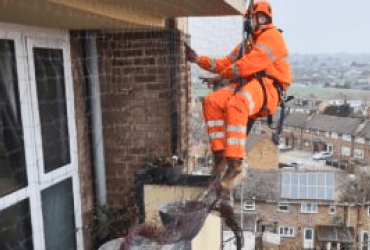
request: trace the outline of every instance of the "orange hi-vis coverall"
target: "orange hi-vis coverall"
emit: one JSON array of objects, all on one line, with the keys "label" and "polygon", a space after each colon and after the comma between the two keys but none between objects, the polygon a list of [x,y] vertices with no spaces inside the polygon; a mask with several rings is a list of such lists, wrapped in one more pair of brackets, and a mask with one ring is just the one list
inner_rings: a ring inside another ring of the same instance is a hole
[{"label": "orange hi-vis coverall", "polygon": [[[225,150],[225,157],[229,159],[243,159],[245,154],[245,142],[247,138],[246,130],[248,122],[248,119],[266,116],[275,112],[279,102],[279,94],[271,78],[277,80],[285,90],[291,83],[290,65],[288,61],[288,51],[281,33],[271,24],[265,26],[253,34],[253,38],[246,49],[244,54],[239,60],[237,58],[241,45],[236,46],[229,56],[218,59],[202,56],[198,58],[197,63],[201,68],[217,74],[226,79],[233,79],[232,84],[211,93],[205,97],[203,104],[203,110],[209,136],[212,151],[216,151]],[[261,79],[265,87],[267,100],[266,105],[269,112],[261,112],[264,105],[264,93],[261,84],[254,74],[264,71],[268,74]],[[241,89],[235,93],[239,78],[243,78],[244,83]]]}]

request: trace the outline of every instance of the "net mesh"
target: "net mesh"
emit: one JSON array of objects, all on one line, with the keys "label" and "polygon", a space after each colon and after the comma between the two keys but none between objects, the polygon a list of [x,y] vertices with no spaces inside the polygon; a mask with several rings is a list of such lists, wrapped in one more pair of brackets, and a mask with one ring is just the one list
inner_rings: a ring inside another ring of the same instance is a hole
[{"label": "net mesh", "polygon": [[[144,220],[140,217],[145,213],[145,223],[159,223],[158,207],[165,202],[198,198],[204,189],[192,183],[192,177],[156,175],[146,170],[155,165],[181,166],[183,173],[201,175],[201,183],[205,183],[213,165],[202,109],[202,99],[210,90],[198,78],[210,74],[186,61],[184,50],[185,41],[200,54],[223,57],[242,41],[242,20],[240,16],[164,19],[163,2],[143,0],[138,5],[130,1],[80,1],[60,0],[13,1],[1,0],[0,5],[0,250],[55,250],[96,249],[109,240],[132,233],[131,225]],[[300,204],[283,203],[279,205],[279,170],[264,173],[250,172],[247,182],[234,193],[234,212],[244,233],[245,243],[254,242],[255,246],[261,240],[256,232],[268,231],[288,238],[281,238],[282,249],[300,249],[304,243],[302,234],[307,233],[308,242],[311,232],[305,231],[305,227],[314,229],[319,223],[342,226],[348,224],[348,240],[359,238],[354,242],[340,244],[338,250],[361,246],[363,250],[369,249],[368,221],[358,226],[363,232],[351,231],[355,224],[344,220],[346,214],[360,211],[365,217],[370,214],[368,207],[369,193],[368,179],[363,177],[349,181],[343,176],[338,187],[351,192],[341,198],[346,202],[355,202],[358,206],[353,208],[337,207],[336,214],[319,221],[315,215],[300,214]],[[258,220],[265,221],[257,226],[256,200],[267,202],[274,214],[278,206],[281,215],[259,214]],[[236,249],[231,229],[223,224],[224,249]],[[177,4],[191,7],[190,1],[164,1],[171,13],[185,15]],[[263,123],[257,123],[252,133],[260,135],[265,127]],[[218,14],[231,13],[218,6],[213,6]],[[156,184],[164,183],[172,185],[138,185],[151,181]],[[294,220],[284,218],[294,213]]]}]

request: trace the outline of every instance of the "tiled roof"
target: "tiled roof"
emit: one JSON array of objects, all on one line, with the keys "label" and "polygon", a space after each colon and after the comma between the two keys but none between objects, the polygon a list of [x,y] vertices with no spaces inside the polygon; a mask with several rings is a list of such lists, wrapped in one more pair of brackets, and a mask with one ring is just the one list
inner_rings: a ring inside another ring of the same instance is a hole
[{"label": "tiled roof", "polygon": [[360,130],[357,135],[358,136],[366,138],[370,138],[370,121],[367,121],[367,122],[363,128],[361,129]]},{"label": "tiled roof", "polygon": [[328,131],[335,132],[341,134],[349,134],[353,135],[356,134],[357,130],[362,122],[361,119],[357,118],[340,117],[328,115],[320,114],[313,116],[313,118],[307,121],[306,125],[305,127],[310,129],[324,131]]},{"label": "tiled roof", "polygon": [[294,112],[285,117],[284,122],[284,124],[288,126],[301,127],[301,128],[304,127],[304,126],[307,121],[309,117],[309,115],[301,112]]}]

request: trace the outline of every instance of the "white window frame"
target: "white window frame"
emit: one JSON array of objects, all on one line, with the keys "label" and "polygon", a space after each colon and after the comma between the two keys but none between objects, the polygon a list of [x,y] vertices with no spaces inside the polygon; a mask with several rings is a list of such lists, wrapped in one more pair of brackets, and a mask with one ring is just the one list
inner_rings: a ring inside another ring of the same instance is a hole
[{"label": "white window frame", "polygon": [[341,155],[344,156],[351,156],[351,148],[347,147],[344,147],[344,145],[341,149]]},{"label": "white window frame", "polygon": [[[337,209],[335,204],[330,204],[328,210],[330,215],[333,215],[337,213]],[[335,211],[332,211],[333,210]]]},{"label": "white window frame", "polygon": [[360,149],[354,149],[354,158],[363,159],[364,159],[364,150]]},{"label": "white window frame", "polygon": [[363,248],[366,246],[363,240],[364,238],[364,234],[367,234],[368,236],[367,249],[365,250],[370,250],[370,232],[368,231],[362,231],[361,234],[360,244],[360,248],[361,250],[366,248]]},{"label": "white window frame", "polygon": [[[303,234],[304,248],[305,249],[314,249],[314,241],[315,233],[313,228],[304,228]],[[306,238],[306,232],[307,230],[311,230],[312,232],[312,239],[308,240]]]},{"label": "white window frame", "polygon": [[365,138],[363,137],[356,137],[355,140],[356,143],[365,144]]},{"label": "white window frame", "polygon": [[[281,237],[291,238],[295,237],[295,228],[292,226],[279,226],[279,230],[278,232]],[[281,234],[281,229],[283,229],[283,234]],[[286,231],[290,232],[287,234],[285,234]],[[289,230],[284,230],[287,229]],[[290,233],[291,232],[293,233]]]},{"label": "white window frame", "polygon": [[[290,208],[289,203],[282,201],[283,202],[279,202],[277,208],[279,212],[283,212],[287,213],[290,212]],[[286,211],[285,209],[281,209],[281,207],[287,207]]]},{"label": "white window frame", "polygon": [[351,135],[345,134],[342,135],[342,140],[345,141],[351,142]]},{"label": "white window frame", "polygon": [[[301,213],[317,213],[318,211],[318,204],[314,202],[304,202],[302,203],[301,204]],[[307,210],[307,207],[310,203],[311,207],[314,207],[314,210]]]},{"label": "white window frame", "polygon": [[330,132],[326,132],[325,134],[328,139],[330,136]]},{"label": "white window frame", "polygon": [[327,144],[327,152],[334,153],[334,145],[332,144]]},{"label": "white window frame", "polygon": [[335,132],[331,132],[331,138],[336,139],[338,138],[338,134]]},{"label": "white window frame", "polygon": [[[244,202],[243,207],[244,211],[255,211],[255,201],[253,200],[247,200],[245,201]],[[251,204],[248,204],[249,203]]]},{"label": "white window frame", "polygon": [[[28,186],[4,196],[0,198],[0,211],[12,206],[20,202],[25,199],[29,199],[33,244],[34,249],[41,250],[45,250],[45,239],[42,209],[41,192],[46,189],[65,180],[72,179],[73,196],[76,237],[76,246],[78,250],[84,249],[82,223],[81,199],[80,194],[80,183],[78,169],[78,162],[75,117],[74,102],[74,96],[70,52],[70,38],[68,30],[55,30],[15,24],[0,23],[0,39],[6,39],[13,40],[14,44],[16,60],[19,95],[21,99],[20,105],[23,130]],[[37,103],[37,93],[34,74],[33,49],[34,46],[46,46],[46,48],[55,48],[63,50],[65,86],[65,97],[67,101],[68,130],[70,139],[70,151],[71,163],[46,174],[43,173],[44,169],[42,153],[42,141],[40,144],[41,132],[38,105],[29,105]]]},{"label": "white window frame", "polygon": [[370,218],[370,205],[368,205],[367,208],[367,214]]}]

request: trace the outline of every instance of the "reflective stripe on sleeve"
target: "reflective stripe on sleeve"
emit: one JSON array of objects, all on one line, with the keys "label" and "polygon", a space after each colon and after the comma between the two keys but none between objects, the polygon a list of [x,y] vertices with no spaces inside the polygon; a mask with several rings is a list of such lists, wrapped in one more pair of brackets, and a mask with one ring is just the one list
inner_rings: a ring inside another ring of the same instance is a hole
[{"label": "reflective stripe on sleeve", "polygon": [[223,132],[212,132],[214,133],[210,133],[209,136],[209,137],[211,140],[216,139],[224,138],[225,137],[225,133]]},{"label": "reflective stripe on sleeve", "polygon": [[232,71],[234,79],[235,78],[239,78],[239,72],[237,66],[237,65],[235,62],[232,66]]},{"label": "reflective stripe on sleeve", "polygon": [[251,114],[253,112],[255,105],[254,101],[250,93],[246,91],[243,89],[241,89],[240,92],[246,99],[247,97],[249,109],[249,114]]},{"label": "reflective stripe on sleeve", "polygon": [[246,126],[230,125],[227,126],[227,131],[230,132],[238,132],[245,133],[246,131]]},{"label": "reflective stripe on sleeve", "polygon": [[227,141],[227,145],[240,145],[244,146],[245,144],[245,139],[232,138],[228,138]]},{"label": "reflective stripe on sleeve", "polygon": [[268,55],[271,61],[274,62],[276,59],[271,49],[267,46],[263,44],[259,43],[255,45],[255,47],[263,49]]},{"label": "reflective stripe on sleeve", "polygon": [[209,65],[208,70],[212,72],[216,70],[216,60],[213,58],[211,58],[210,61],[210,67]]},{"label": "reflective stripe on sleeve", "polygon": [[225,124],[224,120],[210,120],[212,121],[208,121],[207,124],[208,128],[209,127],[224,126]]}]

